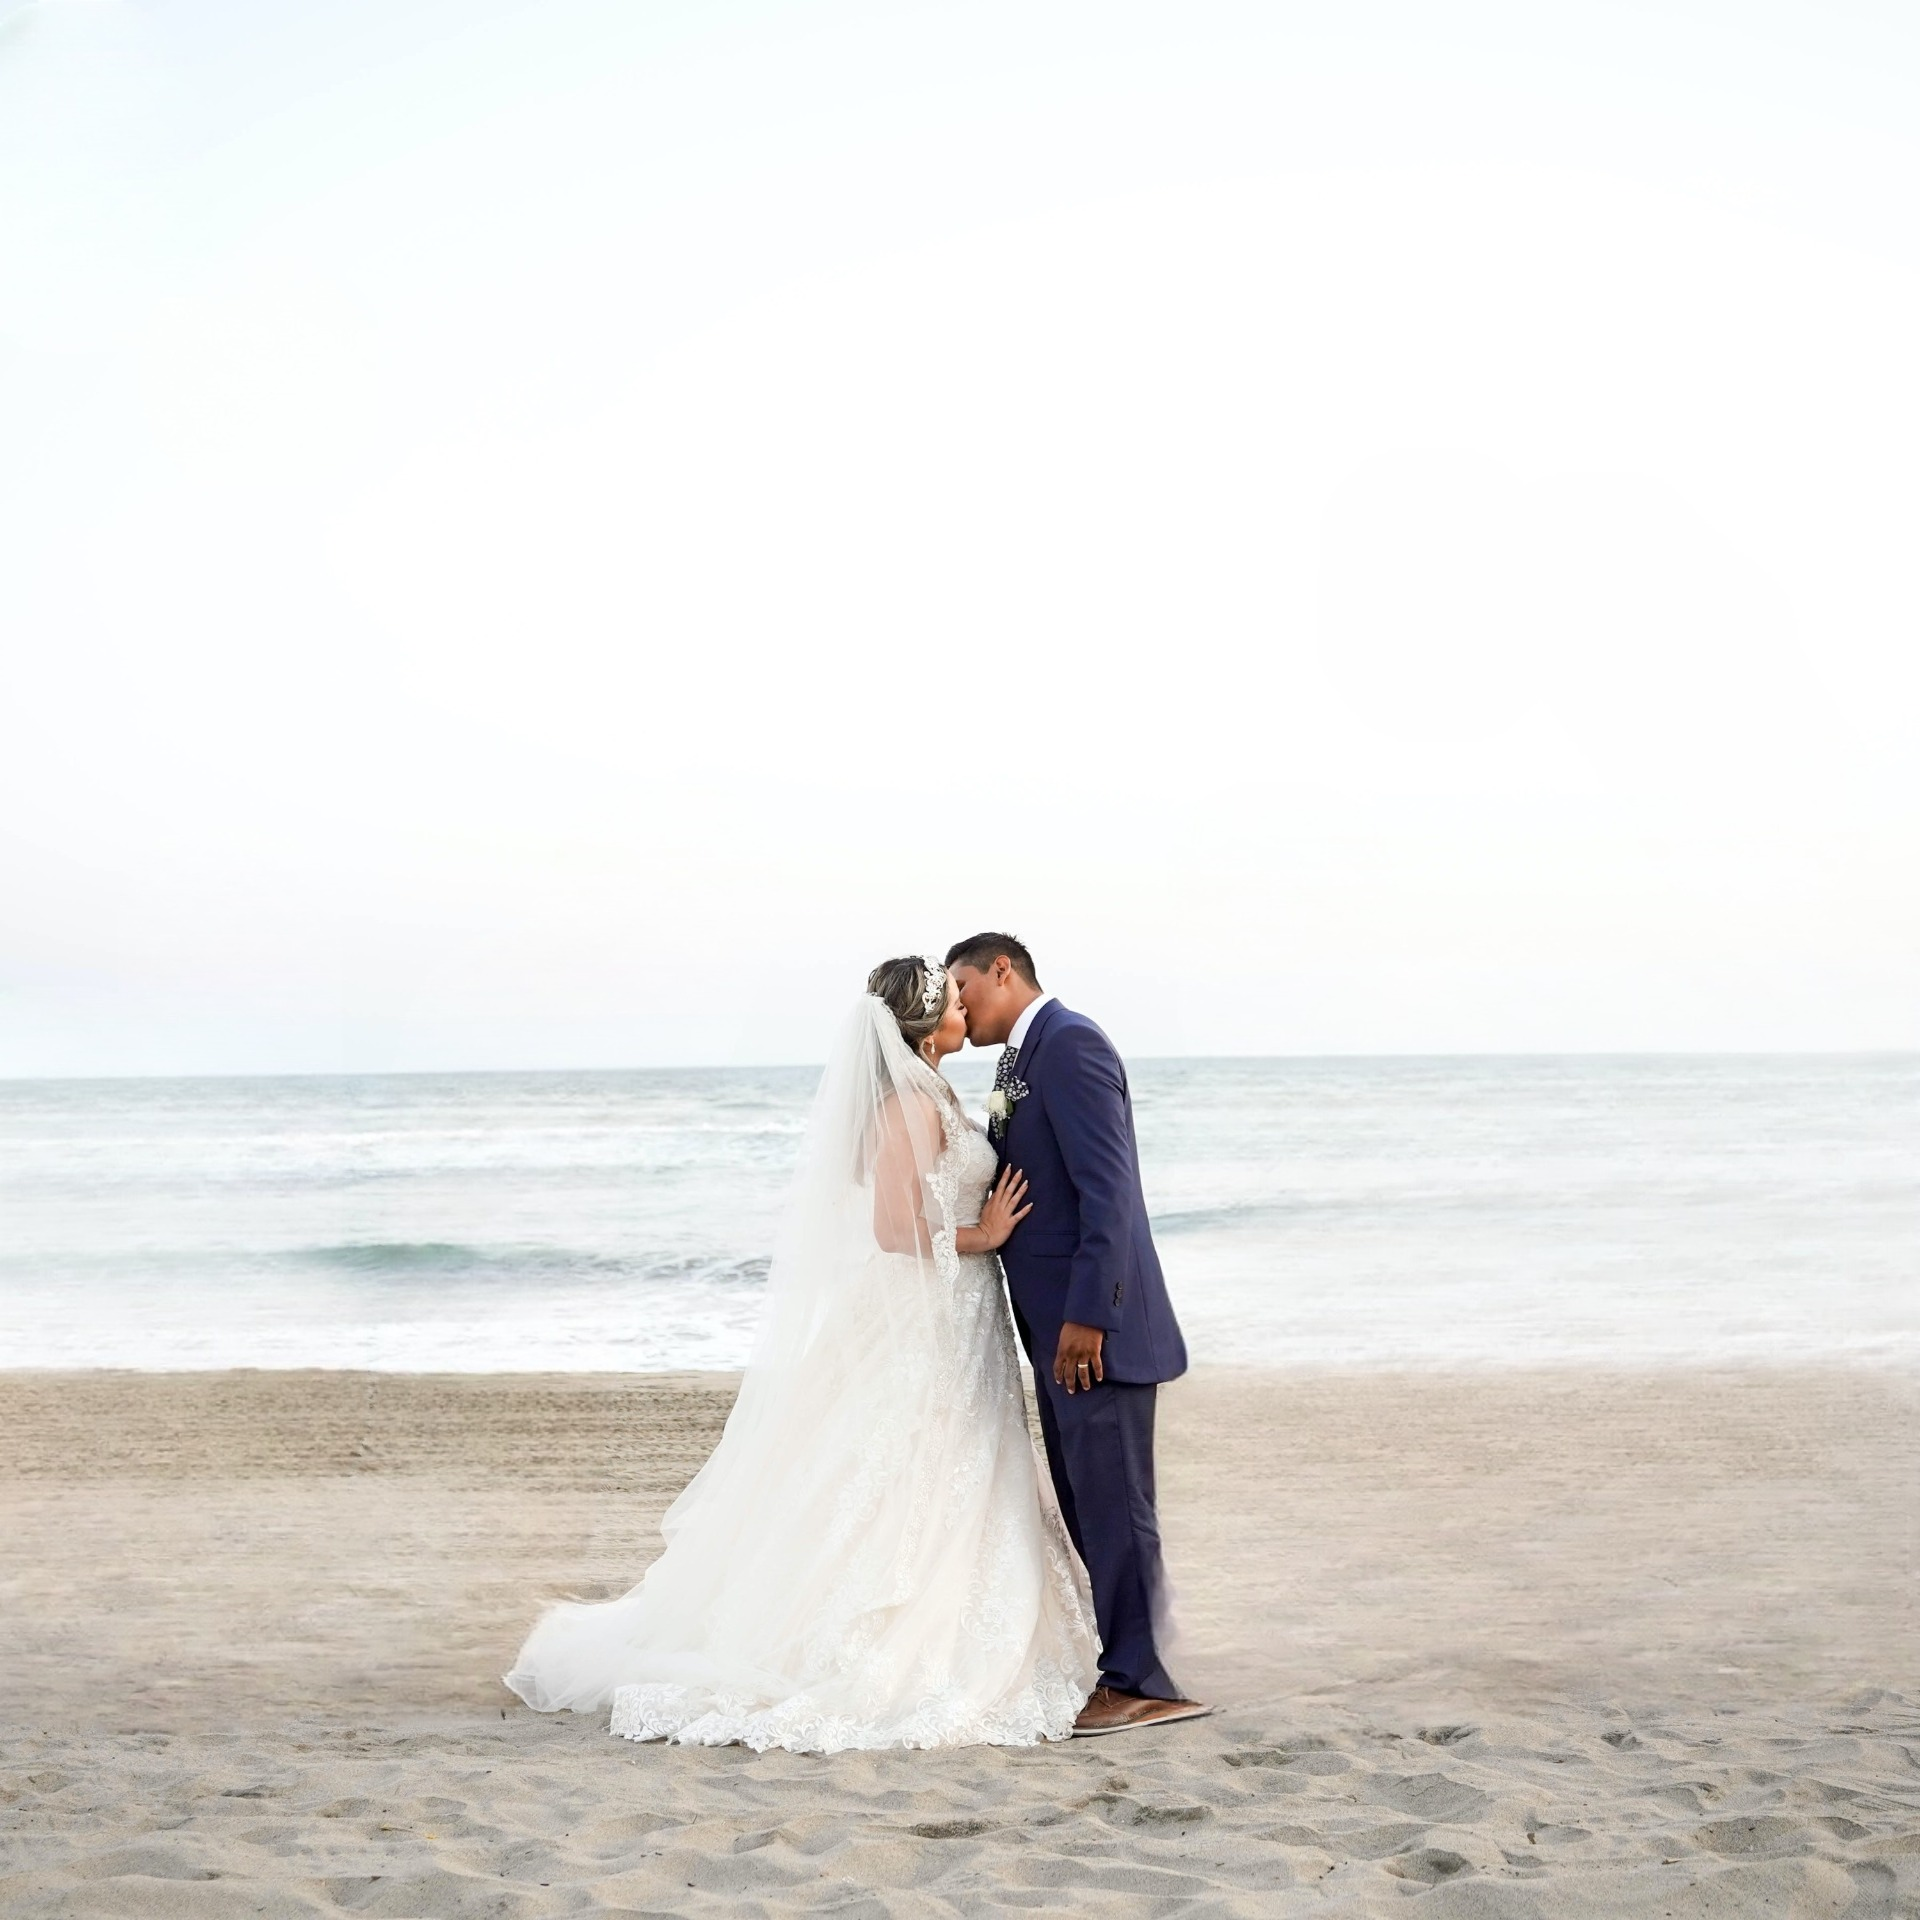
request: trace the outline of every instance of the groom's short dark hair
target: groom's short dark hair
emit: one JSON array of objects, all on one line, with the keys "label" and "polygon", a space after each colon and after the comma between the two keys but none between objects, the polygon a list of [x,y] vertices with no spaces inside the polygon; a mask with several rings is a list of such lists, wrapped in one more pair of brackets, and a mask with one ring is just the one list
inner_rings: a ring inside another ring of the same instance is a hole
[{"label": "groom's short dark hair", "polygon": [[1018,975],[1028,984],[1038,989],[1040,985],[1031,954],[1023,943],[1009,934],[990,932],[972,936],[953,945],[945,956],[945,966],[965,965],[980,972],[990,968],[995,958],[1005,955]]}]

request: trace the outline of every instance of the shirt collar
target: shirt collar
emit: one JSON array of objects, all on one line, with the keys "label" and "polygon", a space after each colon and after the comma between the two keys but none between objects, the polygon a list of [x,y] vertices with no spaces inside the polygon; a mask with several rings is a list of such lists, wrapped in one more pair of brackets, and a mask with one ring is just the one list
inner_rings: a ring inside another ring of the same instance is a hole
[{"label": "shirt collar", "polygon": [[1030,1003],[1016,1020],[1006,1043],[1010,1050],[1017,1053],[1022,1046],[1039,1012],[1055,998],[1049,993],[1042,993],[1040,997]]}]

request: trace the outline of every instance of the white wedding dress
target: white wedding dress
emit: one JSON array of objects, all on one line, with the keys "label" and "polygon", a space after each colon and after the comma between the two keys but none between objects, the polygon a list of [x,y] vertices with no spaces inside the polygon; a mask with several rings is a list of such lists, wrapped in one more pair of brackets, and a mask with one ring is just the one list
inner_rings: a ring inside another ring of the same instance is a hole
[{"label": "white wedding dress", "polygon": [[[942,1077],[911,1054],[883,1003],[867,996],[822,1082],[753,1360],[719,1446],[663,1520],[667,1549],[633,1590],[605,1604],[561,1603],[535,1625],[506,1683],[536,1710],[611,1708],[610,1732],[630,1738],[826,1752],[859,1748],[1020,1745],[1067,1736],[1097,1677],[1097,1638],[1089,1592],[1028,1433],[1014,1339],[995,1256],[959,1256],[954,1231],[977,1222],[996,1156]],[[887,1183],[905,1163],[912,1218],[902,1225]]]}]

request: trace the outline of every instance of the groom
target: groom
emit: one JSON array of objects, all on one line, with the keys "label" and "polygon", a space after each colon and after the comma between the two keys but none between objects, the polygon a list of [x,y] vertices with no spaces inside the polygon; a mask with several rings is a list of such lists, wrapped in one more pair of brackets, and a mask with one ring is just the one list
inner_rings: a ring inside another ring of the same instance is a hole
[{"label": "groom", "polygon": [[1197,1717],[1211,1710],[1183,1697],[1161,1663],[1155,1632],[1163,1581],[1152,1453],[1157,1384],[1184,1373],[1188,1360],[1148,1228],[1125,1068],[1098,1026],[1041,990],[1029,950],[1010,935],[987,933],[957,943],[946,956],[975,1046],[1004,1045],[989,1106],[999,1160],[1026,1174],[1030,1210],[1001,1251],[1018,1329],[1032,1364],[1046,1454],[1063,1516],[1090,1577],[1102,1646],[1101,1683],[1076,1722],[1076,1733],[1097,1734]]}]

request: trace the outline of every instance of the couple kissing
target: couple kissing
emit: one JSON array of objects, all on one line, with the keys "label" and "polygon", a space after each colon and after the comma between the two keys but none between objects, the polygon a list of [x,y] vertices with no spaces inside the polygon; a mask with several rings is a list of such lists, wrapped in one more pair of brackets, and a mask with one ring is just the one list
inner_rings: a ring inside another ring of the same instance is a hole
[{"label": "couple kissing", "polygon": [[[771,1267],[764,1319],[721,1442],[661,1523],[667,1548],[636,1587],[613,1601],[552,1606],[529,1634],[506,1684],[536,1710],[611,1711],[610,1732],[629,1738],[813,1751],[1035,1742],[1163,1725],[1210,1711],[1181,1695],[1162,1662],[1166,1615],[1152,1463],[1156,1388],[1184,1371],[1187,1358],[1148,1227],[1125,1067],[1100,1027],[1043,990],[1029,950],[1009,934],[983,934],[931,955],[882,962],[846,1019],[816,1095]],[[984,1130],[970,1118],[940,1068],[967,1042],[1001,1048]],[[1015,1331],[1033,1366],[1046,1471],[1030,1440]]]}]

